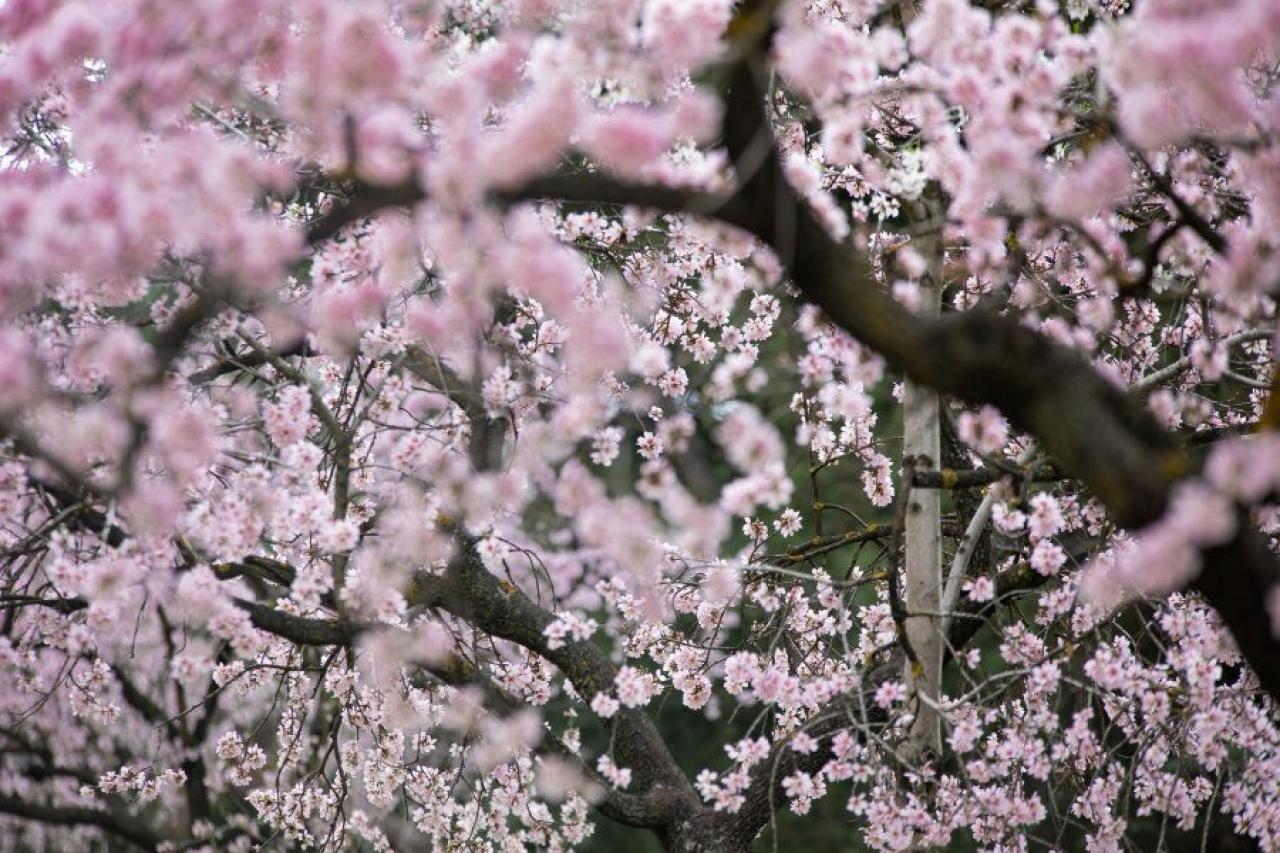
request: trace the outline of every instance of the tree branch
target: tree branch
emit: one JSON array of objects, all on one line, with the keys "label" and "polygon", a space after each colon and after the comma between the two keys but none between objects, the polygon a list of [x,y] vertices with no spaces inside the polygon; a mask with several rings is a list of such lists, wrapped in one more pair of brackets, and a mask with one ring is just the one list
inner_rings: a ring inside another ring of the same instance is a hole
[{"label": "tree branch", "polygon": [[156,850],[163,839],[143,824],[129,817],[86,807],[66,806],[53,806],[28,802],[0,793],[0,812],[14,816],[54,825],[69,826],[94,826],[130,842],[140,848],[150,851]]},{"label": "tree branch", "polygon": [[[563,672],[581,696],[588,700],[596,694],[613,690],[616,669],[602,650],[588,641],[569,642],[552,650],[543,631],[555,618],[514,585],[500,579],[484,568],[471,538],[461,534],[463,548],[442,576],[418,572],[406,597],[411,607],[437,607],[496,637],[511,641],[549,660]],[[632,769],[646,803],[629,818],[632,823],[653,828],[665,837],[679,822],[700,809],[700,801],[653,722],[641,708],[623,708],[607,721],[621,765]]]}]

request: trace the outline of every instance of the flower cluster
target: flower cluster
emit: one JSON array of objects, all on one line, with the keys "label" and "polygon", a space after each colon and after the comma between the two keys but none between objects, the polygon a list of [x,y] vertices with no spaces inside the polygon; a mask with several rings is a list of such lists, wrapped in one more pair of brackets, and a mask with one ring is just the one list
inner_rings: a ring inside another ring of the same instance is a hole
[{"label": "flower cluster", "polygon": [[[1264,586],[1280,539],[1280,446],[1274,333],[1280,258],[1280,6],[1267,0],[1091,2],[618,0],[614,2],[319,0],[7,0],[0,12],[0,850],[105,848],[123,840],[148,849],[566,849],[588,845],[600,820],[646,825],[680,850],[760,833],[778,806],[803,816],[834,791],[871,849],[1032,849],[1043,839],[1095,851],[1131,850],[1173,833],[1235,833],[1280,850],[1280,715],[1255,653],[1267,631],[1242,632],[1191,591],[1208,556],[1232,547]],[[1081,413],[1046,411],[1044,391],[1101,399],[1113,417],[1063,437]],[[1114,472],[1084,478],[1050,450],[1120,463],[1146,452],[1150,482]],[[933,681],[911,638],[928,621],[945,675]],[[913,568],[925,551],[934,605],[913,610]],[[1280,641],[1280,584],[1257,610]],[[1019,347],[999,352],[981,332],[994,318]],[[905,448],[923,410],[931,450]],[[943,377],[960,396],[937,398],[916,382]]]}]

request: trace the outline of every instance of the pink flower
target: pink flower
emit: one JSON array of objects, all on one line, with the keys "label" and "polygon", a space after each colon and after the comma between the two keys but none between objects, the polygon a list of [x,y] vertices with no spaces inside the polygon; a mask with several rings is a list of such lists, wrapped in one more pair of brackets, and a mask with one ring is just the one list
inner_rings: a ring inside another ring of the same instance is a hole
[{"label": "pink flower", "polygon": [[583,149],[594,159],[612,170],[629,177],[640,177],[646,168],[653,165],[673,145],[675,128],[668,114],[633,106],[621,106],[608,113],[595,117],[584,130],[580,143]]},{"label": "pink flower", "polygon": [[982,406],[976,414],[967,411],[960,414],[956,420],[957,432],[962,440],[983,454],[992,454],[1001,451],[1008,441],[1008,424],[997,410],[989,406]]},{"label": "pink flower", "polygon": [[1054,497],[1043,492],[1035,495],[1030,499],[1032,511],[1028,519],[1028,527],[1032,541],[1037,541],[1054,535],[1063,529],[1064,521],[1060,506]]},{"label": "pink flower", "polygon": [[874,701],[880,708],[887,709],[894,704],[903,701],[907,695],[907,688],[902,682],[890,681],[880,685],[875,692]]},{"label": "pink flower", "polygon": [[751,684],[757,698],[761,701],[767,703],[776,702],[781,696],[785,685],[786,677],[785,673],[773,666],[769,666],[754,675]]},{"label": "pink flower", "polygon": [[1055,575],[1065,563],[1067,558],[1066,554],[1061,547],[1046,539],[1042,539],[1033,547],[1029,562],[1032,568],[1038,573],[1045,576]]},{"label": "pink flower", "polygon": [[972,601],[980,603],[991,601],[995,594],[995,585],[990,577],[986,575],[964,581],[962,587]]},{"label": "pink flower", "polygon": [[263,410],[264,422],[268,433],[277,446],[285,448],[305,438],[309,422],[310,396],[308,389],[297,386],[288,386],[280,392],[276,402],[264,405]]},{"label": "pink flower", "polygon": [[615,677],[615,683],[618,700],[622,706],[629,708],[635,708],[645,706],[658,691],[658,686],[653,676],[643,672],[631,666],[623,666]]},{"label": "pink flower", "polygon": [[662,66],[684,68],[699,65],[711,59],[719,50],[721,36],[729,23],[732,5],[731,0],[647,0],[641,30],[644,44],[662,58]]},{"label": "pink flower", "polygon": [[657,458],[662,455],[663,449],[663,443],[660,437],[651,432],[645,431],[637,440],[637,449],[641,457],[647,460],[652,460]]},{"label": "pink flower", "polygon": [[800,530],[801,524],[801,517],[798,511],[791,508],[787,508],[781,513],[779,517],[774,523],[775,528],[781,536],[786,537],[792,536]]},{"label": "pink flower", "polygon": [[322,550],[331,553],[344,553],[353,549],[359,541],[360,535],[360,526],[355,520],[348,518],[331,521],[323,527],[318,536],[318,542]]},{"label": "pink flower", "polygon": [[604,693],[597,693],[592,699],[590,705],[593,712],[598,716],[604,719],[612,717],[620,707],[620,703],[615,699]]},{"label": "pink flower", "polygon": [[1091,150],[1081,165],[1056,175],[1046,193],[1045,205],[1052,213],[1065,219],[1083,220],[1116,203],[1128,193],[1131,182],[1132,163],[1119,144],[1110,142]]}]

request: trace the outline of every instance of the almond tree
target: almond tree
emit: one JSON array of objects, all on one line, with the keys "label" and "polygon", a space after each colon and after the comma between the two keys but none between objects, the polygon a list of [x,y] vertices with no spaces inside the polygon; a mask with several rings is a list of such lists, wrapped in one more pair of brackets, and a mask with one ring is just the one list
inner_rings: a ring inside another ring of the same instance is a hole
[{"label": "almond tree", "polygon": [[[1272,395],[1280,201],[1280,6],[1268,0],[899,0],[190,0],[10,0],[0,7],[0,436],[0,850],[584,849],[604,822],[650,830],[671,851],[740,851],[762,836],[787,844],[779,813],[806,814],[827,795],[846,811],[849,840],[878,849],[1206,849],[1233,833],[1265,850],[1280,848],[1280,558],[1280,406]],[[718,732],[717,759],[681,753],[680,728],[694,719]]]}]

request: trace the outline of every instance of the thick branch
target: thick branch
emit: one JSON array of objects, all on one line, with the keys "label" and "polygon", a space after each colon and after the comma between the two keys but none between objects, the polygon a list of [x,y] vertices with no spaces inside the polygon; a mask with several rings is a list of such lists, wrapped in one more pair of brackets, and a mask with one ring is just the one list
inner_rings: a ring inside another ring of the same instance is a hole
[{"label": "thick branch", "polygon": [[[515,586],[494,576],[482,564],[471,540],[464,537],[463,548],[443,576],[418,573],[407,596],[410,606],[440,608],[491,635],[518,644],[556,664],[584,699],[613,689],[616,669],[603,651],[589,641],[571,642],[552,650],[543,631],[555,618]],[[701,808],[695,791],[680,769],[660,733],[642,709],[622,708],[609,721],[620,765],[632,769],[645,802],[643,809],[633,800],[629,823],[651,827],[665,835],[681,820]]]},{"label": "thick branch", "polygon": [[[740,188],[745,208],[753,213],[748,229],[777,249],[805,297],[822,309],[830,319],[877,352],[914,381],[968,401],[995,405],[1019,427],[1033,434],[1067,474],[1083,480],[1121,526],[1147,526],[1163,516],[1173,485],[1190,471],[1190,461],[1148,411],[1098,373],[1083,356],[1009,318],[978,310],[931,319],[914,316],[875,283],[868,258],[848,241],[836,242],[782,179],[776,164],[758,169]],[[1242,525],[1234,541],[1205,553],[1203,574],[1195,585],[1223,617],[1248,661],[1271,696],[1280,698],[1280,662],[1265,605],[1267,594],[1280,580],[1280,565],[1256,533]],[[760,83],[762,70],[744,61],[735,73],[726,116],[726,143],[735,159],[769,130]]]},{"label": "thick branch", "polygon": [[[957,470],[946,468],[934,470],[918,469],[913,472],[912,483],[913,488],[936,489],[969,489],[983,487],[1012,476],[1009,472],[996,468],[984,467],[971,470]],[[1025,482],[1052,482],[1064,479],[1061,473],[1052,465],[1041,465],[1025,472],[1021,479]]]},{"label": "thick branch", "polygon": [[53,806],[28,802],[0,793],[0,812],[52,825],[71,826],[94,826],[128,841],[145,850],[156,850],[163,839],[144,825],[128,817],[86,807],[68,806]]}]

